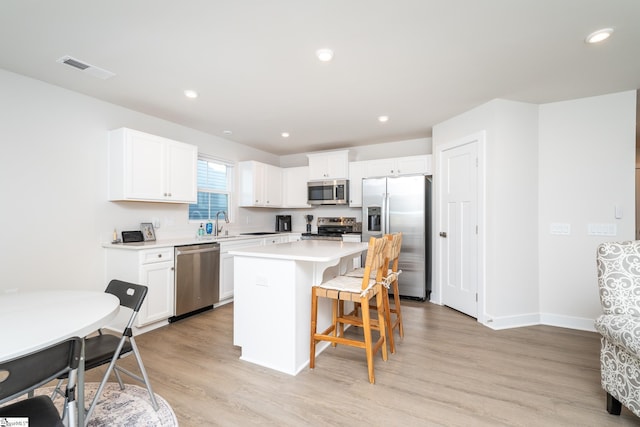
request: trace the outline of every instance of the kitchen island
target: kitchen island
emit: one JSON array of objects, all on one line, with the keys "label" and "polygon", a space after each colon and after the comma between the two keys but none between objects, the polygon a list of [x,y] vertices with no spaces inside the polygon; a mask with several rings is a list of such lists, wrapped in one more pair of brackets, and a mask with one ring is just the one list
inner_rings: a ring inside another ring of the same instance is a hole
[{"label": "kitchen island", "polygon": [[[228,252],[234,256],[234,345],[242,347],[240,359],[292,375],[296,374],[309,364],[311,287],[345,272],[353,267],[353,259],[367,249],[367,243],[315,240],[306,240],[297,242],[244,248]],[[322,330],[331,324],[331,302],[322,300],[318,307],[318,329]],[[324,350],[330,343],[326,342],[316,347],[318,353]]]}]

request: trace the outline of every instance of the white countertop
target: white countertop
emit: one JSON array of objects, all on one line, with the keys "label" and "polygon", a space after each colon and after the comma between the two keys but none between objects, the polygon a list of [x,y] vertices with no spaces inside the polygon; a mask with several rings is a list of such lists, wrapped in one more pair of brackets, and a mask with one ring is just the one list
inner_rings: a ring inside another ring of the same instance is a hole
[{"label": "white countertop", "polygon": [[213,243],[232,242],[245,240],[265,238],[276,236],[294,234],[301,234],[299,233],[280,233],[274,232],[273,234],[253,235],[237,235],[213,237],[214,236],[200,238],[194,237],[167,239],[146,242],[126,243],[114,243],[108,242],[101,244],[105,248],[114,249],[139,250],[172,247],[186,245]]},{"label": "white countertop", "polygon": [[262,258],[303,261],[320,262],[326,262],[338,259],[353,254],[358,254],[367,249],[369,243],[319,240],[303,240],[298,242],[283,243],[276,245],[272,245],[237,249],[229,251],[230,255]]}]

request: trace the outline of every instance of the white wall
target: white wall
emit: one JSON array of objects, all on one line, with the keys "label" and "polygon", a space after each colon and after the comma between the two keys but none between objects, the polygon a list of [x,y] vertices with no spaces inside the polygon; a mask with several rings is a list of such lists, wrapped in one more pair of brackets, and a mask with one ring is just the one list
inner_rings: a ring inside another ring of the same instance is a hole
[{"label": "white wall", "polygon": [[[233,161],[251,159],[278,164],[276,156],[126,109],[12,73],[0,69],[0,184],[0,195],[3,201],[0,210],[0,290],[19,288],[84,288],[105,289],[104,254],[100,244],[110,238],[114,229],[138,229],[140,223],[156,216],[161,221],[158,238],[195,232],[195,226],[187,222],[188,212],[187,205],[117,202],[107,202],[107,130],[124,126],[197,145],[200,151]],[[273,228],[273,213],[257,213],[250,217],[250,222],[263,222]]]},{"label": "white wall", "polygon": [[[594,320],[601,312],[598,294],[595,258],[597,245],[603,241],[633,240],[635,223],[635,143],[636,121],[636,90],[614,94],[542,105],[540,109],[539,167],[540,287],[540,306],[544,323],[565,325],[583,329],[592,329]],[[616,224],[617,236],[603,237],[587,235],[587,224]],[[571,234],[567,236],[550,235],[551,223],[566,223],[571,225]],[[615,219],[614,206],[622,207],[623,219]]]},{"label": "white wall", "polygon": [[[121,127],[127,127],[196,145],[200,152],[230,161],[255,160],[276,165],[280,165],[280,157],[163,120],[127,109],[0,69],[0,195],[3,201],[0,211],[0,278],[0,290],[47,288],[89,288],[101,290],[105,287],[104,252],[100,244],[111,239],[114,228],[119,231],[137,229],[141,223],[158,217],[162,225],[155,231],[159,239],[196,234],[197,224],[188,222],[188,205],[178,204],[126,202],[107,202],[107,131]],[[322,207],[314,209],[293,209],[285,210],[232,208],[232,215],[235,222],[229,226],[230,231],[274,230],[276,213],[293,214],[293,230],[304,231],[306,223],[303,215],[309,213],[315,217],[347,215],[361,217],[360,209]],[[430,148],[429,138],[399,144],[400,151],[410,154],[426,154]],[[380,158],[397,156],[391,144],[378,144],[371,152]]]},{"label": "white wall", "polygon": [[[537,106],[501,100],[495,100],[433,127],[434,154],[439,145],[486,129],[486,303],[485,307],[488,325],[496,329],[538,323],[593,331],[593,320],[600,313],[595,264],[595,251],[598,243],[609,240],[628,240],[634,238],[635,210],[634,192],[636,91],[620,93]],[[587,226],[591,224],[617,224],[617,235],[610,237],[587,236]],[[550,235],[551,223],[571,224],[570,236]],[[622,207],[623,219],[614,219],[614,206]]]},{"label": "white wall", "polygon": [[438,146],[486,130],[486,151],[484,159],[480,153],[480,162],[484,162],[485,178],[485,225],[482,231],[486,239],[485,254],[485,267],[484,307],[479,307],[483,318],[494,327],[506,321],[520,323],[530,322],[531,313],[538,313],[537,182],[538,167],[537,158],[537,105],[501,100],[494,100],[433,127],[434,165],[438,163]]}]

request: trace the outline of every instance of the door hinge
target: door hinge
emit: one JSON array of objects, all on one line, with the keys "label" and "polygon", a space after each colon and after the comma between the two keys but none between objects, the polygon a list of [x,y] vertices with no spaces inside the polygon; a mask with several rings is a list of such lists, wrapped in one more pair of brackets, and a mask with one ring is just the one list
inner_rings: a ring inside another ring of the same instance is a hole
[{"label": "door hinge", "polygon": [[478,233],[478,227],[476,224],[475,231],[477,235]]},{"label": "door hinge", "polygon": [[478,292],[477,294],[476,292],[475,297],[476,302],[478,302]]},{"label": "door hinge", "polygon": [[479,165],[479,161],[477,157],[476,157],[475,161],[476,160],[475,164],[476,162],[476,167],[480,166]]}]

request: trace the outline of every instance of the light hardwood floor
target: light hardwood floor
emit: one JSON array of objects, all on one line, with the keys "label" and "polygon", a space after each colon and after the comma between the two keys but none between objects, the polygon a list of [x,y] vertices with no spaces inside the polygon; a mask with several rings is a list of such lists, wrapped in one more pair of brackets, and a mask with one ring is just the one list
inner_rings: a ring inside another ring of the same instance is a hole
[{"label": "light hardwood floor", "polygon": [[[404,301],[405,338],[397,341],[397,351],[384,363],[378,354],[375,365],[376,385],[368,383],[365,357],[362,350],[344,347],[330,348],[318,356],[315,370],[306,369],[294,377],[238,360],[241,350],[232,344],[233,304],[227,305],[139,336],[137,341],[155,390],[173,406],[181,426],[234,426],[257,425],[290,426],[579,426],[640,426],[640,420],[624,408],[621,417],[608,415],[605,409],[605,394],[600,385],[599,370],[599,334],[545,326],[495,331],[478,324],[475,320],[448,308],[426,303]],[[97,380],[96,372],[88,372],[88,380]],[[132,357],[125,364],[133,365]]]}]

